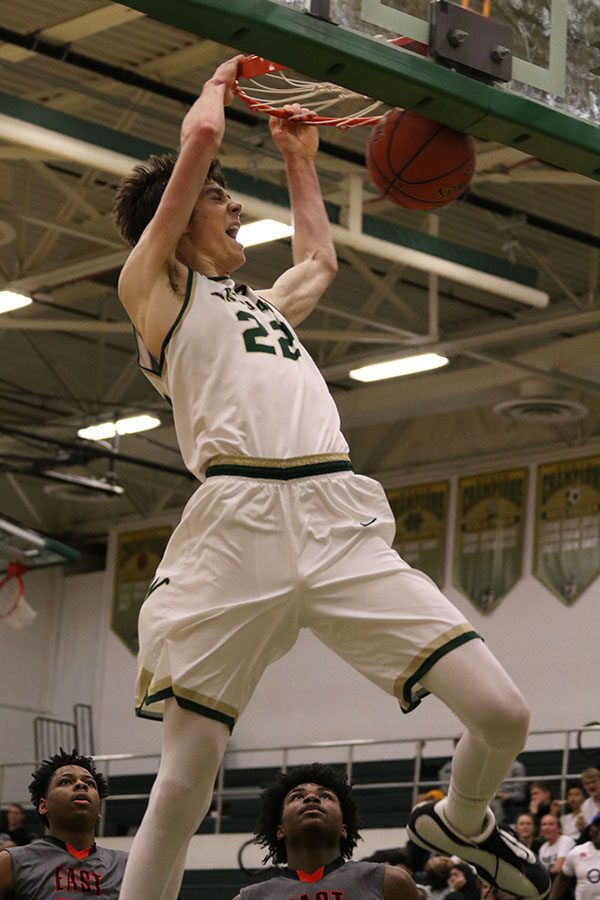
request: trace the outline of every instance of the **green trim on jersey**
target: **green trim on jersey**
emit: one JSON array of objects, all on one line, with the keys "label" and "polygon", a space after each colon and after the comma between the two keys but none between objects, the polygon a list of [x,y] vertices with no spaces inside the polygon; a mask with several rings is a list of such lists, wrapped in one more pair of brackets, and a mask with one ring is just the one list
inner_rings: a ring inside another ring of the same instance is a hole
[{"label": "green trim on jersey", "polygon": [[276,467],[227,464],[210,465],[206,471],[206,477],[219,476],[223,475],[262,479],[288,480],[344,471],[354,471],[350,460],[335,460],[331,461],[293,466],[285,468]]},{"label": "green trim on jersey", "polygon": [[[235,719],[227,714],[215,709],[187,698],[181,696],[175,693],[172,687],[167,687],[151,695],[147,695],[144,699],[144,705],[148,705],[152,703],[174,697],[180,707],[204,716],[221,722],[227,725],[231,734],[235,723]],[[162,714],[154,714],[141,706],[136,708],[136,715],[143,718],[162,719]]]},{"label": "green trim on jersey", "polygon": [[484,639],[474,630],[469,630],[455,637],[434,651],[405,682],[403,686],[401,706],[402,712],[407,713],[411,711],[419,705],[422,699],[431,693],[424,688],[413,692],[414,685],[420,682],[423,676],[427,674],[437,661],[453,649],[473,639]]},{"label": "green trim on jersey", "polygon": [[[179,325],[188,307],[192,292],[196,274],[192,269],[188,269],[188,274],[184,298],[180,309],[162,344],[160,356],[157,362],[156,368],[149,368],[142,365],[139,360],[139,351],[138,354],[138,365],[142,370],[159,377],[162,377],[167,347],[175,331]],[[155,359],[150,352],[146,349],[151,359]]]}]

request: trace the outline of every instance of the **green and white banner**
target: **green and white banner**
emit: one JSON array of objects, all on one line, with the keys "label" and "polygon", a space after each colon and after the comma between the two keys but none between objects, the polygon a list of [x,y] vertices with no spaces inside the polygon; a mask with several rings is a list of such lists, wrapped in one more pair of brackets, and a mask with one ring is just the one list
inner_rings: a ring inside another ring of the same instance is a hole
[{"label": "green and white banner", "polygon": [[386,491],[396,522],[396,534],[393,546],[407,563],[424,572],[441,588],[444,582],[444,566],[446,543],[449,482],[444,481],[434,483],[393,489]]},{"label": "green and white banner", "polygon": [[493,611],[522,575],[527,481],[527,468],[520,468],[501,472],[461,478],[458,483],[457,512],[454,552],[453,581],[482,613]]},{"label": "green and white banner", "polygon": [[163,526],[154,528],[118,534],[117,542],[111,628],[133,653],[137,653],[139,649],[137,625],[139,612],[164,551],[172,532],[172,526]]},{"label": "green and white banner", "polygon": [[536,520],[533,572],[535,576],[567,605],[571,605],[600,574],[600,456],[538,466]]}]

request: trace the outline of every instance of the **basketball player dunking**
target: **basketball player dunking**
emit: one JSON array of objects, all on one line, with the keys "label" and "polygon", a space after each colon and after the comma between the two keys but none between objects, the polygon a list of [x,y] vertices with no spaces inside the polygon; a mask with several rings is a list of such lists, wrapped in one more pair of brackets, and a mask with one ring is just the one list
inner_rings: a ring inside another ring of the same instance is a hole
[{"label": "basketball player dunking", "polygon": [[119,296],[136,329],[142,370],[172,405],[179,444],[186,465],[203,483],[186,506],[141,611],[137,713],[163,719],[163,756],[144,820],[134,840],[120,900],[174,900],[182,878],[187,844],[209,807],[214,782],[230,732],[266,666],[289,650],[304,626],[410,711],[428,691],[440,697],[467,727],[456,749],[448,798],[416,809],[410,828],[414,841],[470,862],[501,889],[529,899],[546,896],[549,878],[530,852],[497,828],[487,805],[527,736],[528,709],[522,696],[470,624],[425,575],[411,568],[391,548],[395,522],[380,484],[353,473],[335,406],[321,375],[293,330],[308,316],[336,274],[336,258],[315,167],[318,137],[298,106],[291,121],[271,120],[271,133],[285,163],[294,223],[293,265],[266,291],[236,285],[229,275],[244,263],[244,250],[236,240],[242,206],[229,195],[214,156],[220,144],[240,56],[219,66],[182,122],[179,156],[153,158],[136,169],[120,188],[114,218],[132,249],[119,280]]}]

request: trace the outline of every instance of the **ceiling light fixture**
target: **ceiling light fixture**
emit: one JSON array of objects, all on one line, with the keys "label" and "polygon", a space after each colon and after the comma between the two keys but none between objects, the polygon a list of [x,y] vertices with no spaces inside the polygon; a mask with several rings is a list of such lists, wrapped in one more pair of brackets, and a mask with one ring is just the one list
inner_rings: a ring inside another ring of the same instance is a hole
[{"label": "ceiling light fixture", "polygon": [[393,359],[377,363],[366,365],[350,371],[349,375],[352,379],[363,382],[373,382],[431,370],[447,365],[450,361],[447,357],[434,353],[427,353],[418,355]]},{"label": "ceiling light fixture", "polygon": [[144,414],[120,419],[115,422],[109,421],[81,428],[77,433],[79,437],[88,440],[98,441],[107,440],[113,438],[117,435],[126,435],[153,429],[161,424],[161,420],[156,417],[149,415]]},{"label": "ceiling light fixture", "polygon": [[124,494],[124,488],[120,485],[111,483],[103,480],[51,469],[47,469],[42,472],[43,477],[92,490],[99,491],[106,494],[120,496]]},{"label": "ceiling light fixture", "polygon": [[263,219],[242,226],[239,231],[237,237],[238,242],[247,247],[269,242],[291,236],[294,231],[293,226],[281,222],[273,219]]},{"label": "ceiling light fixture", "polygon": [[0,291],[0,314],[24,307],[32,303],[32,299],[25,295],[11,291],[5,290]]}]

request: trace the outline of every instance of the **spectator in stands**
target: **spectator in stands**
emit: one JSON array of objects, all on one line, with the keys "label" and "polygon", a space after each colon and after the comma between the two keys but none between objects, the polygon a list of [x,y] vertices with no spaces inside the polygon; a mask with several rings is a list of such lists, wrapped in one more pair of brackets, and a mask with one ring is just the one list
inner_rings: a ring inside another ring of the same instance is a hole
[{"label": "spectator in stands", "polygon": [[331,767],[315,763],[296,767],[280,775],[263,793],[260,819],[255,831],[256,842],[268,850],[264,860],[287,866],[276,876],[263,883],[242,888],[235,900],[269,900],[277,896],[288,896],[307,893],[307,888],[315,896],[357,898],[370,897],[385,900],[419,900],[417,888],[409,873],[402,867],[362,861],[348,861],[359,838],[360,822],[356,800],[345,776]]},{"label": "spectator in stands", "polygon": [[444,900],[447,896],[450,890],[448,882],[449,874],[454,862],[449,858],[442,856],[432,856],[425,864],[420,883],[426,889],[428,900]]},{"label": "spectator in stands", "polygon": [[[447,794],[449,787],[452,764],[452,757],[450,757],[442,766],[439,770],[438,776],[440,782],[439,789]],[[459,741],[459,737],[453,739],[453,754]]]},{"label": "spectator in stands", "polygon": [[556,816],[548,814],[542,818],[540,829],[544,842],[539,849],[538,856],[542,864],[546,867],[553,879],[561,871],[567,854],[574,846],[574,839],[561,834],[559,821]]},{"label": "spectator in stands", "polygon": [[448,886],[450,891],[446,896],[446,900],[481,900],[481,882],[472,867],[465,863],[453,863],[449,871],[448,878]]},{"label": "spectator in stands", "polygon": [[595,817],[600,811],[600,771],[596,768],[589,768],[582,772],[581,778],[583,786],[588,795],[589,795],[582,804],[581,811],[583,819],[582,830],[584,826],[590,824]]},{"label": "spectator in stands", "polygon": [[58,897],[85,895],[101,896],[103,900],[117,900],[119,894],[127,856],[125,852],[98,847],[94,838],[96,824],[100,816],[100,800],[107,795],[107,785],[102,775],[97,772],[91,758],[78,755],[77,750],[67,753],[61,749],[60,753],[45,761],[34,773],[28,790],[39,817],[49,830],[43,839],[24,846],[9,848],[0,852],[0,900],[10,896],[12,900],[54,900]]},{"label": "spectator in stands", "polygon": [[[526,775],[526,770],[523,763],[515,758],[506,774],[506,778],[499,786],[495,796],[490,803],[497,824],[501,825],[506,819],[506,812],[510,807],[522,805],[525,800],[526,792],[525,781],[515,779],[524,779]],[[447,792],[449,785],[452,759],[449,759],[439,770],[438,775],[440,782],[440,789]],[[454,748],[457,744],[459,739],[454,739]]]},{"label": "spectator in stands", "polygon": [[600,900],[600,813],[597,813],[589,827],[590,838],[588,842],[577,845],[568,853],[561,871],[556,878],[551,889],[549,900],[560,900],[568,889],[572,878],[576,878],[575,900]]},{"label": "spectator in stands", "polygon": [[532,782],[530,786],[529,812],[534,816],[536,827],[539,829],[542,817],[551,813],[551,803],[552,801],[551,790],[548,784],[542,781]]},{"label": "spectator in stands", "polygon": [[495,796],[490,805],[494,812],[497,821],[500,825],[506,820],[507,812],[512,808],[521,806],[525,803],[526,789],[526,784],[524,780],[514,780],[517,779],[524,779],[526,775],[526,769],[523,763],[515,759],[507,772],[506,779],[500,784]]},{"label": "spectator in stands", "polygon": [[585,797],[584,789],[580,786],[575,784],[569,787],[566,794],[566,798],[562,813],[559,818],[562,834],[572,837],[576,842],[579,837],[584,824],[584,820],[582,812],[582,807]]},{"label": "spectator in stands", "polygon": [[8,807],[7,811],[6,828],[0,838],[0,850],[8,847],[21,846],[27,845],[30,841],[30,836],[27,830],[23,825],[25,816],[23,807],[18,803],[11,803]]},{"label": "spectator in stands", "polygon": [[519,814],[514,825],[512,827],[519,840],[536,854],[543,841],[537,835],[537,830],[535,818],[530,812],[524,812]]}]

